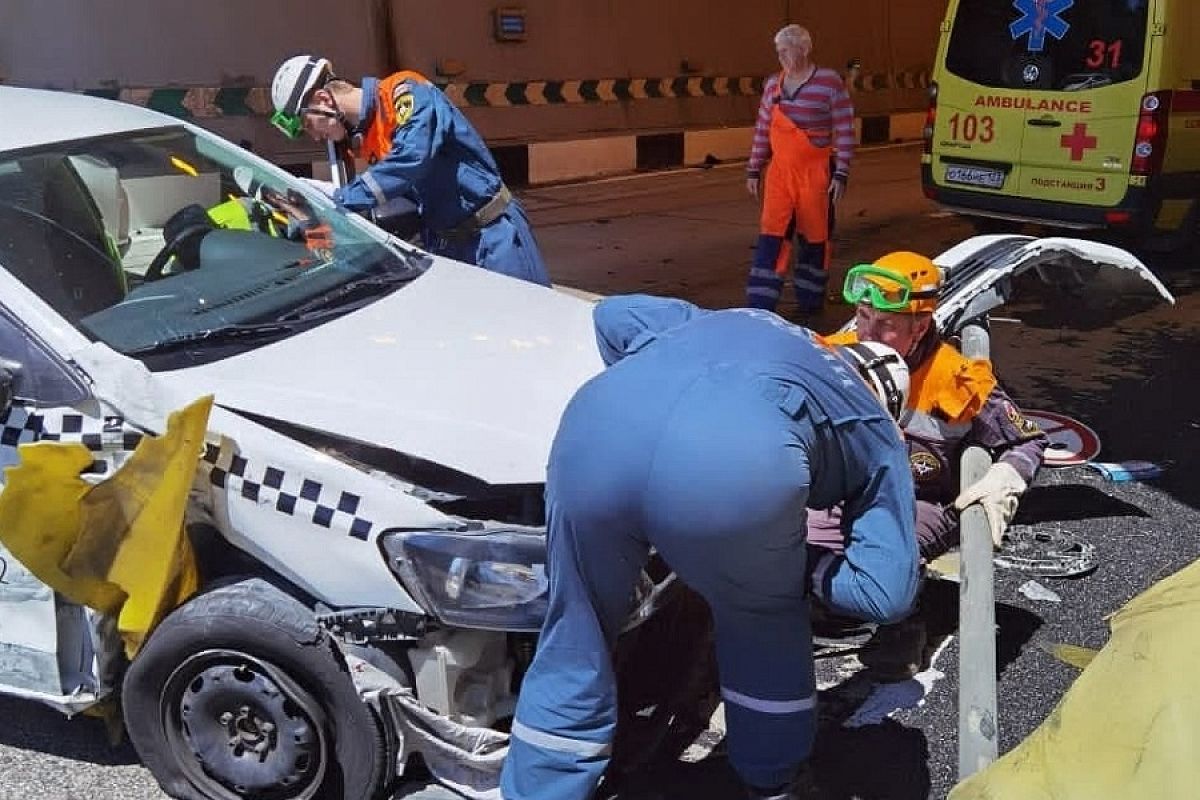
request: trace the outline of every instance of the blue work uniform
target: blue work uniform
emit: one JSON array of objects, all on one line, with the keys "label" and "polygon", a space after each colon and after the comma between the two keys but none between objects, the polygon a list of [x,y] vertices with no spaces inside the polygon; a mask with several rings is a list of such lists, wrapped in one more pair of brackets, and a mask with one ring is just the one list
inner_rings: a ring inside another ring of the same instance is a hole
[{"label": "blue work uniform", "polygon": [[[505,203],[497,197],[508,194],[488,147],[463,114],[433,85],[415,78],[385,83],[383,93],[377,79],[364,79],[361,119],[381,125],[392,122],[391,147],[355,179],[335,192],[334,201],[353,212],[364,212],[401,197],[416,203],[422,218],[424,243],[430,252],[543,285],[551,283],[522,204],[513,197]],[[476,216],[497,201],[504,211],[482,225]],[[386,115],[375,113],[384,102],[393,104]]]},{"label": "blue work uniform", "polygon": [[[707,601],[713,613],[722,697],[725,701],[730,762],[748,785],[773,788],[791,780],[811,751],[816,704],[807,591],[840,612],[882,622],[901,619],[913,604],[918,578],[912,477],[898,429],[857,373],[811,332],[756,308],[707,311],[685,302],[636,295],[606,299],[594,309],[597,336],[607,369],[583,386],[568,405],[552,448],[547,481],[549,608],[535,657],[522,686],[500,789],[505,800],[587,800],[607,766],[618,712],[610,652],[631,610],[632,590],[652,546]],[[844,503],[847,546],[841,556],[823,551],[814,564],[806,547],[805,507],[826,508]]]}]

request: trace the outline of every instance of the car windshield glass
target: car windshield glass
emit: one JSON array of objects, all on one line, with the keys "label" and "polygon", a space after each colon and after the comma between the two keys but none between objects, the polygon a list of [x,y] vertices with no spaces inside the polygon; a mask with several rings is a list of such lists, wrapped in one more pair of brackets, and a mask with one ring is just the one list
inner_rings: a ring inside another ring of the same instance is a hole
[{"label": "car windshield glass", "polygon": [[235,337],[243,350],[321,323],[400,288],[423,273],[430,259],[418,251],[394,244],[335,208],[317,185],[291,176],[242,149],[215,137],[182,126],[54,145],[0,156],[0,264],[84,334],[124,353],[142,355],[187,342],[193,350],[212,348],[208,361],[237,351],[228,345]]},{"label": "car windshield glass", "polygon": [[988,87],[1055,91],[1075,91],[1129,81],[1140,74],[1143,63],[1149,0],[960,0],[946,58],[946,70],[962,78]]}]

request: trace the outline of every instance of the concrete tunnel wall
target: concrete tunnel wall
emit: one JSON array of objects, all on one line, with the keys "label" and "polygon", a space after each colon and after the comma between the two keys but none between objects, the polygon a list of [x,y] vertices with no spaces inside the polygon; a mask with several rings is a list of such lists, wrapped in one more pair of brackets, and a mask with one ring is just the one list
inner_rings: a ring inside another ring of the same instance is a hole
[{"label": "concrete tunnel wall", "polygon": [[[737,4],[718,0],[610,0],[604,3],[528,0],[505,7],[524,11],[525,39],[516,42],[496,41],[494,6],[467,0],[393,0],[388,8],[393,66],[417,69],[441,82],[490,142],[507,175],[537,183],[636,169],[695,164],[712,157],[722,160],[746,157],[763,78],[779,69],[772,35],[789,21],[806,25],[814,35],[814,59],[841,72],[851,85],[863,143],[918,138],[923,124],[926,92],[946,0],[861,0],[851,6],[814,0],[743,0]],[[853,59],[861,66],[856,73],[847,68]]]},{"label": "concrete tunnel wall", "polygon": [[[486,137],[513,184],[545,181],[746,156],[762,79],[778,69],[771,36],[788,21],[805,24],[814,34],[816,60],[841,72],[852,85],[862,142],[914,139],[920,132],[927,83],[946,0],[861,0],[851,5],[812,0],[606,0],[528,0],[503,4],[461,0],[345,0],[334,7],[315,0],[215,0],[204,4],[164,5],[154,0],[7,0],[0,33],[0,81],[87,91],[146,105],[194,120],[234,140],[244,140],[276,161],[295,166],[322,158],[312,142],[286,142],[265,124],[270,76],[284,56],[315,51],[331,57],[339,73],[352,79],[401,67],[419,70],[441,85]],[[525,38],[521,41],[497,41],[495,15],[499,7],[524,12]],[[857,75],[846,70],[851,58],[862,63]]]},{"label": "concrete tunnel wall", "polygon": [[[863,64],[854,102],[862,116],[923,109],[926,103],[922,77],[930,71],[946,0],[861,0],[849,6],[820,0],[658,0],[612,0],[602,3],[531,0],[511,7],[525,9],[527,39],[520,42],[496,42],[493,36],[493,7],[470,0],[393,0],[391,17],[397,63],[436,76],[439,66],[462,66],[462,73],[440,78],[456,84],[651,78],[762,78],[778,69],[772,38],[777,29],[792,21],[807,25],[814,35],[816,61],[846,74],[846,64],[855,57]],[[502,141],[561,138],[584,133],[626,132],[742,125],[752,122],[758,96],[678,97],[605,103],[473,106],[472,118],[491,140]]]}]

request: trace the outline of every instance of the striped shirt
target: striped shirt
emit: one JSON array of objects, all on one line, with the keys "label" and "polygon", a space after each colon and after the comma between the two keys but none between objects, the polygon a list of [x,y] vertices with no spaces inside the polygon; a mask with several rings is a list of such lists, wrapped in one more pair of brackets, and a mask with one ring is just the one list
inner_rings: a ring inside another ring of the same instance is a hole
[{"label": "striped shirt", "polygon": [[848,176],[855,145],[854,109],[843,80],[837,72],[828,68],[817,68],[807,82],[798,88],[790,97],[783,94],[780,73],[769,77],[766,82],[757,117],[754,135],[747,169],[750,177],[758,177],[771,155],[769,135],[773,106],[778,103],[782,112],[809,136],[815,146],[824,147],[833,144],[835,153],[835,174],[844,178]]}]

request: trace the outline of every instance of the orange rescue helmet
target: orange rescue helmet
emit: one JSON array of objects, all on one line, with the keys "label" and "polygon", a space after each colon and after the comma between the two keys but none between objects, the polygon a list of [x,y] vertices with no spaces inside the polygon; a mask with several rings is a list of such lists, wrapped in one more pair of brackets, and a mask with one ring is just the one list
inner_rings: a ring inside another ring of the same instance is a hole
[{"label": "orange rescue helmet", "polygon": [[935,310],[943,280],[942,270],[928,257],[909,251],[895,251],[876,259],[873,264],[856,266],[848,272],[843,296],[852,303],[867,302],[880,310],[911,314],[931,313]]}]

